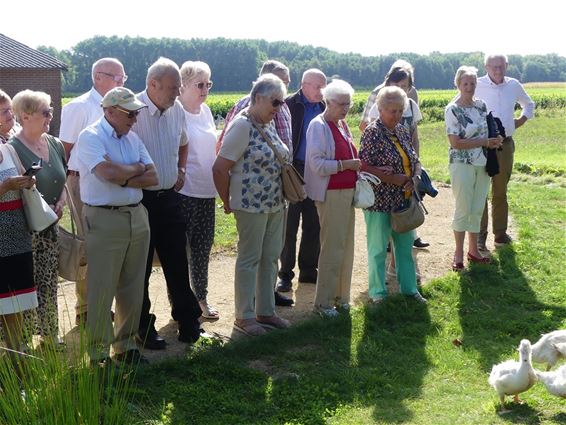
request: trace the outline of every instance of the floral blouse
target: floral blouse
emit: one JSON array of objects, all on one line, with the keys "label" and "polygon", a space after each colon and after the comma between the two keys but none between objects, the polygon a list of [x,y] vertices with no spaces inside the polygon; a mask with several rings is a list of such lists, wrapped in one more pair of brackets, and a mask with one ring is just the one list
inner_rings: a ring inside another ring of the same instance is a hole
[{"label": "floral blouse", "polygon": [[[282,190],[281,166],[271,148],[256,129],[252,125],[247,115],[239,114],[230,124],[226,132],[219,156],[236,162],[230,171],[230,207],[234,210],[240,210],[252,213],[269,213],[276,212],[285,207]],[[260,125],[284,159],[290,160],[289,150],[280,139],[275,128],[273,121],[268,124]]]},{"label": "floral blouse", "polygon": [[[446,131],[447,135],[456,135],[463,139],[478,138],[488,138],[488,131],[486,118],[487,114],[487,108],[485,104],[482,100],[476,99],[472,106],[459,106],[453,101],[446,106],[445,113],[445,117]],[[468,149],[454,149],[450,146],[449,151],[449,163],[463,163],[478,166],[486,166],[486,157],[482,147],[476,147]]]},{"label": "floral blouse", "polygon": [[[392,166],[394,174],[405,174],[403,167],[403,160],[391,137],[392,132],[385,127],[379,118],[378,120],[373,122],[367,127],[362,136],[359,157],[363,163],[373,166]],[[383,182],[377,186],[373,186],[375,197],[375,204],[367,209],[370,211],[388,213],[401,207],[405,201],[404,192],[402,188],[393,184]],[[411,138],[407,129],[402,124],[398,124],[395,128],[393,132],[399,141],[402,148],[409,158],[412,174],[414,174],[416,165],[420,162],[411,144]]]}]

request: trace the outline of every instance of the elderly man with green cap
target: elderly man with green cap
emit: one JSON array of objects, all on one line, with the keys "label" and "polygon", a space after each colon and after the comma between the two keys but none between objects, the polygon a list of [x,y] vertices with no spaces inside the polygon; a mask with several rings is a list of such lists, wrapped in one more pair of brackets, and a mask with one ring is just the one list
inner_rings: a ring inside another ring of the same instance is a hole
[{"label": "elderly man with green cap", "polygon": [[[128,88],[118,87],[109,91],[102,100],[103,117],[80,133],[77,144],[81,194],[85,214],[89,288],[87,296],[88,315],[87,319],[88,351],[92,364],[101,366],[110,362],[109,347],[113,345],[116,361],[132,364],[148,362],[138,351],[134,336],[138,328],[143,296],[145,269],[139,265],[144,264],[148,253],[150,235],[147,211],[141,203],[143,188],[158,184],[158,178],[152,159],[141,140],[131,129],[140,110],[146,107]],[[114,299],[116,300],[114,328],[111,319],[110,310]]]}]

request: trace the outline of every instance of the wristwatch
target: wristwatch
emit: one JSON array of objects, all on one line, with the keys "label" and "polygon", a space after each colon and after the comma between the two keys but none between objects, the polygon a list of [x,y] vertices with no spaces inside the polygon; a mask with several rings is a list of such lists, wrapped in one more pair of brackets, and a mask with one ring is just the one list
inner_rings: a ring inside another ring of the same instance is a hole
[{"label": "wristwatch", "polygon": [[186,171],[185,167],[178,167],[178,171],[182,173],[183,174],[187,173],[186,172]]}]

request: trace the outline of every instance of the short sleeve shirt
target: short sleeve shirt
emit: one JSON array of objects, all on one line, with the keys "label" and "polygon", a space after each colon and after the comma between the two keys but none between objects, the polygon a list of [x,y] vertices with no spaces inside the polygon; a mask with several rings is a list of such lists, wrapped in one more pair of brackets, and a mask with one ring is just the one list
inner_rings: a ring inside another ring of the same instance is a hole
[{"label": "short sleeve shirt", "polygon": [[[488,131],[486,118],[487,114],[487,109],[485,103],[481,100],[475,99],[472,106],[459,106],[453,101],[448,104],[445,110],[445,117],[446,131],[447,135],[453,135],[458,136],[463,139],[488,138]],[[454,149],[450,146],[449,151],[449,163],[464,163],[479,166],[485,166],[487,161],[482,147],[476,147],[468,149]]]},{"label": "short sleeve shirt", "polygon": [[[256,129],[252,125],[249,119],[241,113],[232,122],[226,132],[219,156],[235,162],[230,172],[230,208],[234,210],[240,210],[253,213],[272,213],[281,210],[284,205],[282,189],[281,166],[272,149]],[[272,121],[268,124],[261,126],[284,159],[289,159],[289,150],[280,139]]]}]

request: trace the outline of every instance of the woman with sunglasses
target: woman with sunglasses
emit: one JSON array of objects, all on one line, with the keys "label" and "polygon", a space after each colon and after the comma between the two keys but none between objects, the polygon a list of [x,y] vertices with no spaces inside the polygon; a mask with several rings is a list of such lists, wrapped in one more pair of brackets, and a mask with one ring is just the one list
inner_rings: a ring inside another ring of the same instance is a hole
[{"label": "woman with sunglasses", "polygon": [[344,310],[349,310],[351,280],[353,264],[354,248],[355,213],[353,205],[353,199],[360,163],[350,130],[345,120],[347,114],[352,105],[353,89],[346,81],[334,80],[323,91],[323,97],[326,104],[325,111],[313,119],[308,127],[306,136],[307,142],[305,168],[306,189],[308,197],[315,201],[320,223],[320,253],[318,263],[318,273],[314,308],[322,317],[333,317],[339,314],[337,308]]},{"label": "woman with sunglasses", "polygon": [[215,122],[210,109],[205,103],[212,85],[210,67],[204,62],[186,61],[180,69],[182,82],[179,99],[185,111],[186,125],[186,132],[189,139],[187,161],[185,167],[185,183],[179,192],[182,196],[182,206],[186,218],[187,252],[191,284],[202,311],[202,319],[209,321],[215,321],[219,319],[219,312],[213,306],[208,303],[208,267],[210,254],[214,239],[215,219],[215,203],[216,191],[212,175],[212,166],[216,158],[215,148],[217,137]]},{"label": "woman with sunglasses", "polygon": [[[36,177],[38,190],[60,219],[66,199],[64,188],[66,177],[66,158],[64,148],[60,140],[48,134],[51,121],[53,117],[53,110],[51,106],[51,97],[46,93],[38,91],[24,90],[15,95],[13,102],[14,113],[23,128],[8,142],[13,146],[26,169],[34,163],[42,162],[43,167]],[[64,341],[59,337],[58,320],[57,293],[58,269],[58,225],[57,223],[42,231],[33,233],[32,240],[34,267],[34,278],[37,289],[39,305],[35,319],[36,330],[42,337],[44,344],[52,344],[55,349],[64,348]]]},{"label": "woman with sunglasses", "polygon": [[281,165],[274,153],[274,148],[284,159],[289,160],[289,151],[279,137],[273,122],[274,117],[284,103],[286,88],[281,79],[271,74],[264,74],[254,84],[250,94],[251,102],[250,106],[233,119],[225,133],[223,144],[213,167],[213,175],[216,188],[223,203],[225,213],[234,213],[238,234],[238,251],[235,274],[235,328],[249,336],[265,335],[267,329],[288,328],[289,322],[275,314],[274,286],[278,269],[278,259],[283,246],[284,204],[282,189]]}]

